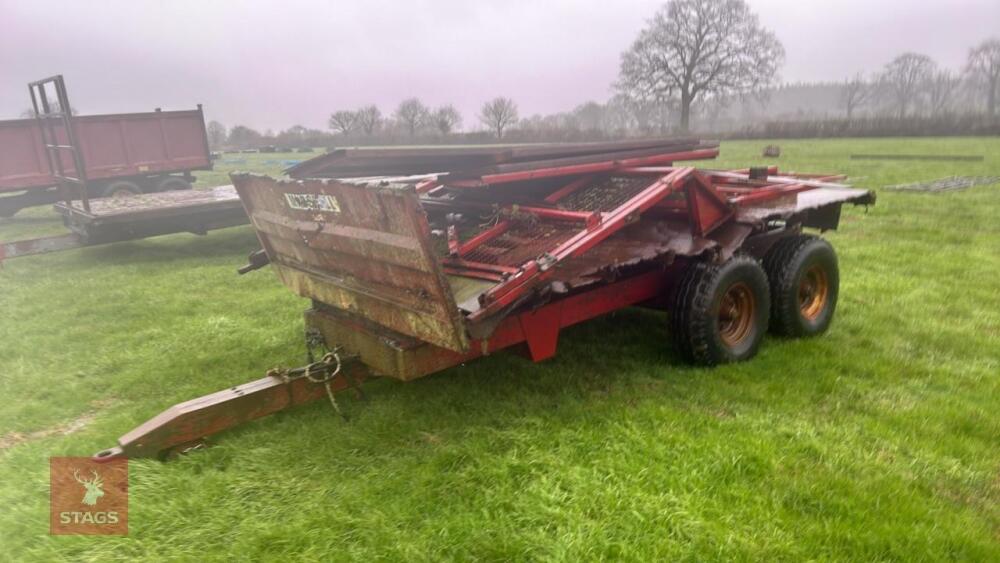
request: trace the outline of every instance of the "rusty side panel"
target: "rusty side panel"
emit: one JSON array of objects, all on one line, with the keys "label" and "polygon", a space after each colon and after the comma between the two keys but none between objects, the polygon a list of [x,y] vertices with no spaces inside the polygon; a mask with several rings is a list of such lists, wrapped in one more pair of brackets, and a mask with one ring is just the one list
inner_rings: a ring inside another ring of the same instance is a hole
[{"label": "rusty side panel", "polygon": [[264,248],[281,281],[300,295],[364,318],[380,326],[455,351],[464,351],[469,347],[464,324],[445,277],[431,247],[429,226],[413,186],[398,185],[357,185],[328,180],[281,181],[254,174],[233,174],[232,178]]}]

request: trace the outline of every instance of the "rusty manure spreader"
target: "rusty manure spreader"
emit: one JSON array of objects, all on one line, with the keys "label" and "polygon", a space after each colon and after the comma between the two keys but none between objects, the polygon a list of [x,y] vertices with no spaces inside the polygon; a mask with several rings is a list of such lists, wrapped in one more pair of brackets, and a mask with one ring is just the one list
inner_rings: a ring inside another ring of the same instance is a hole
[{"label": "rusty manure spreader", "polygon": [[830,243],[804,231],[837,229],[842,204],[873,204],[874,193],[837,183],[843,177],[781,173],[774,167],[726,171],[677,166],[673,163],[716,157],[719,145],[690,139],[589,144],[405,149],[337,150],[289,169],[290,180],[237,172],[231,177],[262,246],[245,271],[270,263],[281,282],[313,303],[305,313],[308,366],[269,372],[266,377],[173,406],[120,438],[118,446],[95,454],[95,459],[164,457],[200,446],[206,437],[244,422],[317,399],[328,399],[338,411],[335,394],[377,376],[409,381],[506,349],[518,348],[536,363],[554,356],[561,329],[632,305],[666,309],[674,345],[688,361],[705,366],[753,358],[767,330],[790,338],[822,334],[832,322],[838,296],[838,262]]}]

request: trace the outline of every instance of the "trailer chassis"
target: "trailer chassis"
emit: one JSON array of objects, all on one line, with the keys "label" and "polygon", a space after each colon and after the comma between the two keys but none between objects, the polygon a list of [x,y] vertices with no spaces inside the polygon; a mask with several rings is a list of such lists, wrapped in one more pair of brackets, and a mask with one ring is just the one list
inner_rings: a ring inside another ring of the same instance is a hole
[{"label": "trailer chassis", "polygon": [[[535,363],[554,357],[561,329],[630,306],[664,307],[682,274],[703,260],[704,253],[714,248],[709,261],[724,262],[740,250],[759,259],[785,240],[797,237],[802,226],[836,228],[842,203],[873,204],[874,194],[833,183],[839,176],[776,175],[778,170],[699,171],[670,167],[626,167],[615,170],[615,174],[649,176],[656,180],[611,211],[596,215],[551,207],[519,206],[517,212],[581,225],[580,234],[565,239],[541,257],[514,268],[462,260],[509,228],[501,218],[493,227],[465,242],[449,235],[450,256],[440,260],[444,270],[495,281],[498,285],[480,296],[481,308],[467,317],[468,345],[455,348],[446,338],[435,344],[316,300],[305,314],[308,365],[291,370],[271,370],[262,378],[176,405],[122,436],[116,446],[94,454],[95,461],[142,457],[164,458],[200,447],[208,437],[245,422],[326,397],[339,412],[334,393],[351,388],[360,390],[360,382],[380,376],[405,381],[428,375],[503,350],[519,347]],[[615,266],[603,282],[554,290],[560,284],[549,279],[556,263],[569,263],[625,227],[637,223],[640,214],[657,207],[657,213],[686,216],[691,232],[682,252],[662,251],[652,260]],[[329,245],[318,238],[325,226],[313,222],[307,231],[299,231],[305,245]],[[548,203],[557,203],[587,183],[578,180],[551,194]],[[441,187],[440,182],[421,182],[416,191],[430,194]],[[299,189],[329,189],[326,181],[299,182]],[[243,197],[249,213],[276,218]],[[318,345],[330,351],[315,363],[312,351]],[[799,194],[814,190],[819,194],[798,203]],[[264,178],[248,174],[234,179],[251,182]],[[253,225],[267,233],[268,226],[255,220]],[[404,217],[419,211],[402,206]],[[682,192],[686,194],[682,202],[669,196]],[[485,322],[492,312],[495,323]]]}]

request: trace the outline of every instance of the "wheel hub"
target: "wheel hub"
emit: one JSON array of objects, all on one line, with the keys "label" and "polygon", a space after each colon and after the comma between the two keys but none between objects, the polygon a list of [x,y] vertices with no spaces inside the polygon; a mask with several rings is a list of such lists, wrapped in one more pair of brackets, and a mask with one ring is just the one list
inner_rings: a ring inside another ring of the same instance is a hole
[{"label": "wheel hub", "polygon": [[817,264],[810,267],[803,273],[798,290],[798,296],[800,311],[803,317],[811,321],[816,319],[825,308],[829,293],[829,284],[825,269]]},{"label": "wheel hub", "polygon": [[726,291],[721,301],[718,318],[720,335],[724,343],[730,347],[735,347],[748,338],[752,332],[756,307],[756,303],[753,293],[748,285],[741,282],[733,285]]}]

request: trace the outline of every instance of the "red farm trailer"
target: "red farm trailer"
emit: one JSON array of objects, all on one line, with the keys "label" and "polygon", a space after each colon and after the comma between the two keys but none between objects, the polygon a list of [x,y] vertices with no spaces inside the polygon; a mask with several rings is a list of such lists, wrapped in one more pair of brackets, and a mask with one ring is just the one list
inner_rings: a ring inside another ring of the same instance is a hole
[{"label": "red farm trailer", "polygon": [[[279,280],[313,304],[305,313],[308,366],[270,371],[264,378],[176,405],[120,438],[118,446],[95,454],[96,461],[125,457],[161,457],[199,447],[205,437],[238,424],[316,399],[327,398],[339,412],[334,394],[376,376],[408,381],[506,349],[522,349],[533,362],[554,356],[561,329],[628,306],[665,309],[675,346],[687,360],[704,366],[753,358],[767,330],[790,338],[824,333],[833,318],[839,291],[837,258],[829,242],[804,230],[837,229],[842,204],[874,204],[873,193],[836,183],[841,177],[779,173],[775,168],[721,171],[673,165],[674,161],[713,157],[716,145],[662,142],[648,147],[614,144],[563,148],[397,150],[380,154],[359,152],[328,155],[291,169],[291,181],[252,174],[233,174],[231,178]],[[411,177],[361,178],[378,167]]]},{"label": "red farm trailer", "polygon": [[[25,207],[52,203],[69,198],[82,199],[185,189],[191,189],[193,170],[211,170],[212,164],[201,106],[194,110],[98,115],[69,115],[60,109],[70,107],[61,75],[31,84],[35,118],[0,121],[0,216],[9,218]],[[69,193],[59,194],[60,176],[82,180],[82,188],[75,185]]]},{"label": "red farm trailer", "polygon": [[[191,191],[191,170],[212,169],[201,106],[197,110],[90,116],[73,116],[59,110],[70,106],[61,75],[29,84],[36,119],[0,122],[0,192],[23,190],[20,194],[0,198],[0,215],[12,215],[27,206],[53,202],[70,233],[24,240],[0,241],[0,264],[7,259],[181,232],[202,233],[249,222],[233,186],[221,186],[208,190]],[[106,196],[92,201],[91,196]]]}]

